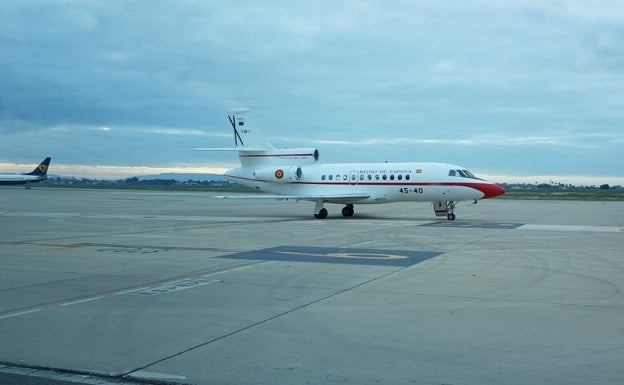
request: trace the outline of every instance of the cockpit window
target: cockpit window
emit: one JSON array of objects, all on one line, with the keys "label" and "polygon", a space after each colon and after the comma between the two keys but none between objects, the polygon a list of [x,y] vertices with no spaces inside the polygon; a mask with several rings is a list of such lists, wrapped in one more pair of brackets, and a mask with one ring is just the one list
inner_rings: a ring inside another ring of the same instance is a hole
[{"label": "cockpit window", "polygon": [[452,176],[467,178],[474,179],[480,179],[470,172],[471,171],[465,170],[449,170],[448,176]]}]

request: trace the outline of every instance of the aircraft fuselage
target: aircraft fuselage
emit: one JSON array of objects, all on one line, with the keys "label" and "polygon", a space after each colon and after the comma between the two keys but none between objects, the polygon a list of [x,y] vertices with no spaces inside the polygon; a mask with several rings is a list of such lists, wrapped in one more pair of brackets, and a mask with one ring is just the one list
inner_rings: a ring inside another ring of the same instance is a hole
[{"label": "aircraft fuselage", "polygon": [[[225,175],[228,180],[248,186],[264,192],[288,195],[336,195],[341,193],[367,195],[369,196],[358,200],[357,204],[410,201],[458,201],[488,198],[502,194],[505,191],[495,184],[475,177],[464,168],[456,165],[441,163],[417,162],[413,163],[353,163],[321,164],[285,167],[275,166],[259,170],[252,170],[240,167],[228,171]],[[327,199],[326,202],[335,203],[351,203],[354,199]]]}]

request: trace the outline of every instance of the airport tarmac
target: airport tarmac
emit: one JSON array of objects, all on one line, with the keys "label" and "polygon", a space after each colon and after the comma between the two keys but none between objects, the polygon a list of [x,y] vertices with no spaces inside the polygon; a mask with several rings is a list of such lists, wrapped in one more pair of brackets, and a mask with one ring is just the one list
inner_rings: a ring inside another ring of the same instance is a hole
[{"label": "airport tarmac", "polygon": [[0,384],[37,379],[44,383],[108,383],[129,382],[205,384],[624,384],[624,202],[485,200],[476,205],[462,203],[455,209],[456,221],[436,218],[430,203],[409,203],[355,206],[355,217],[342,218],[339,205],[327,205],[329,217],[323,221],[312,218],[313,202],[211,199],[211,193],[68,189],[37,187],[30,188],[0,188]]}]

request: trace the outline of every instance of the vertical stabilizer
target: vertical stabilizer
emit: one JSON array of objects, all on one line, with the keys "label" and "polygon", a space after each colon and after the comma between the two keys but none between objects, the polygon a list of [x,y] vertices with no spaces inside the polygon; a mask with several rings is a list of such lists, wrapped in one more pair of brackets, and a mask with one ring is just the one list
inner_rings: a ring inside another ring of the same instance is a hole
[{"label": "vertical stabilizer", "polygon": [[51,159],[50,157],[47,157],[31,172],[23,175],[44,176],[47,174],[48,169]]},{"label": "vertical stabilizer", "polygon": [[287,165],[297,166],[314,163],[319,159],[318,151],[314,148],[304,148],[276,149],[262,133],[259,129],[251,124],[247,118],[248,109],[237,109],[229,111],[228,118],[233,129],[235,150],[237,150],[242,167],[254,170],[267,166],[280,165],[289,166]]},{"label": "vertical stabilizer", "polygon": [[235,148],[238,150],[256,151],[266,151],[270,152],[275,149],[271,143],[266,138],[259,129],[256,128],[248,121],[246,116],[249,111],[248,109],[234,109],[229,112],[228,117],[234,133]]}]

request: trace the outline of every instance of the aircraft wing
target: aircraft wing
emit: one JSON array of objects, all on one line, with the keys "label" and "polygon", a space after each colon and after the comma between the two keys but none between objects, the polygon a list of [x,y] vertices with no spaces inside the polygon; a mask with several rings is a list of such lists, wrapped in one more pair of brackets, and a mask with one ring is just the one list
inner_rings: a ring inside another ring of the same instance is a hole
[{"label": "aircraft wing", "polygon": [[368,194],[337,194],[315,195],[278,195],[262,194],[253,194],[221,196],[215,196],[212,198],[227,199],[267,199],[286,200],[290,199],[300,201],[298,200],[314,201],[321,200],[330,202],[331,201],[356,201],[365,199],[371,196]]}]

